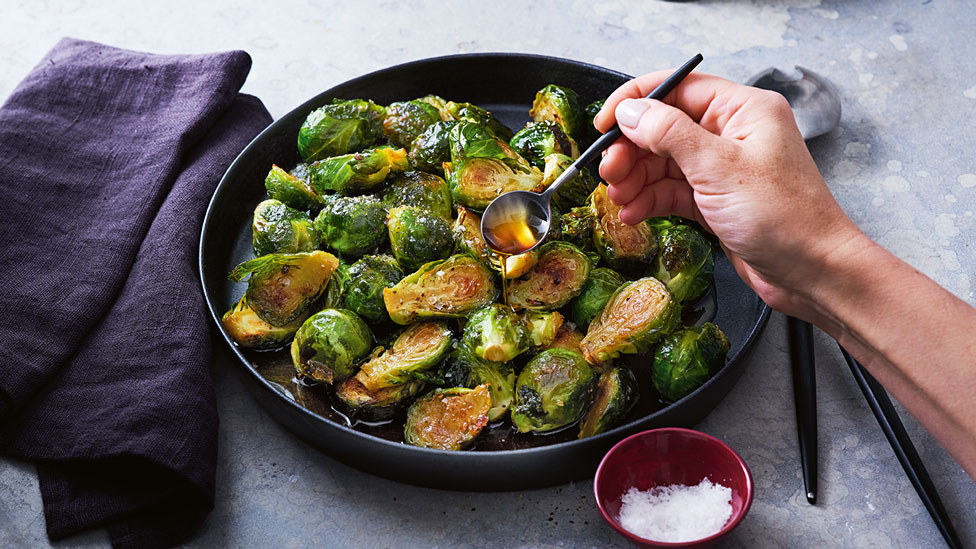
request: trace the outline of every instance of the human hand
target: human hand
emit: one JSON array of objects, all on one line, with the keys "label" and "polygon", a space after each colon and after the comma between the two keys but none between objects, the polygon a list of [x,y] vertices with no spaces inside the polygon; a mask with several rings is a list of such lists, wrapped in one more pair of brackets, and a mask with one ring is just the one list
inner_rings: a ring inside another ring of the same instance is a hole
[{"label": "human hand", "polygon": [[828,189],[802,139],[786,99],[774,92],[744,86],[708,74],[692,73],[662,102],[643,98],[672,72],[660,71],[631,80],[612,93],[594,122],[599,131],[607,131],[616,120],[624,136],[608,149],[600,165],[600,174],[610,185],[608,196],[613,203],[623,206],[619,219],[629,225],[650,217],[674,214],[697,221],[716,235],[739,275],[774,309],[809,320],[816,320],[816,299],[810,290],[821,277],[828,256],[841,248],[860,245],[865,236],[841,210]]}]

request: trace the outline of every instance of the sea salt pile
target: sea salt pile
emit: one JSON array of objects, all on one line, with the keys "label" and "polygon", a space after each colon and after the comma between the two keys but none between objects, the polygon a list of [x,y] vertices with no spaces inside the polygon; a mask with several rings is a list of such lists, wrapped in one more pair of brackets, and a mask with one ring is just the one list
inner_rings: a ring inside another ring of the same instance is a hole
[{"label": "sea salt pile", "polygon": [[720,531],[732,514],[731,489],[705,478],[697,486],[672,485],[641,491],[632,487],[622,497],[622,503],[619,514],[619,522],[625,529],[645,539],[668,542],[684,542],[702,539]]}]

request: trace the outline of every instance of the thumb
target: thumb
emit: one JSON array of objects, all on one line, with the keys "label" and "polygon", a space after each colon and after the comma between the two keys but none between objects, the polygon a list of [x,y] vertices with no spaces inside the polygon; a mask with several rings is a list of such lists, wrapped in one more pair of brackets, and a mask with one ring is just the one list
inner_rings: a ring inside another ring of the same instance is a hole
[{"label": "thumb", "polygon": [[715,161],[721,161],[724,165],[737,151],[737,147],[729,140],[707,131],[681,110],[653,99],[642,98],[622,100],[615,109],[615,115],[618,125],[625,137],[639,147],[662,157],[673,158],[689,181],[695,174],[703,174],[709,172],[711,168],[718,168]]}]

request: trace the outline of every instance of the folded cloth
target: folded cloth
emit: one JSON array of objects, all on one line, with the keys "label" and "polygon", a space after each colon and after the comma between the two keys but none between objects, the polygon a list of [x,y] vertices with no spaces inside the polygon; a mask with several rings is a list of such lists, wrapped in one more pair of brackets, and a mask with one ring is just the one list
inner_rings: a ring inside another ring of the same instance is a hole
[{"label": "folded cloth", "polygon": [[106,527],[116,548],[175,545],[191,534],[213,506],[216,462],[217,415],[210,371],[210,332],[195,267],[195,254],[202,217],[214,188],[232,159],[272,119],[258,99],[238,93],[250,68],[250,56],[240,51],[201,55],[160,56],[121,50],[90,42],[66,39],[55,45],[0,109],[0,310],[0,454],[36,460],[49,538],[56,540],[91,527]]}]

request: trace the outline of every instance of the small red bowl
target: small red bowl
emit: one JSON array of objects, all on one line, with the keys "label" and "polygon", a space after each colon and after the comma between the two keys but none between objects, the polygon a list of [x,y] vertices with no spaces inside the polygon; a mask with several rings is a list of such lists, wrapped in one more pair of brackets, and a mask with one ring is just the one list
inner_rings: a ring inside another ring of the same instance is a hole
[{"label": "small red bowl", "polygon": [[[679,428],[662,428],[637,433],[617,443],[605,456],[598,467],[594,480],[594,494],[599,510],[607,522],[620,533],[643,547],[707,547],[715,544],[735,528],[747,514],[753,498],[753,484],[749,469],[740,456],[725,443],[709,435],[694,430]],[[708,537],[690,542],[665,542],[646,539],[628,531],[618,521],[622,495],[632,487],[645,491],[655,487],[677,484],[698,485],[706,476],[711,482],[732,488],[732,514],[722,530]]]}]

